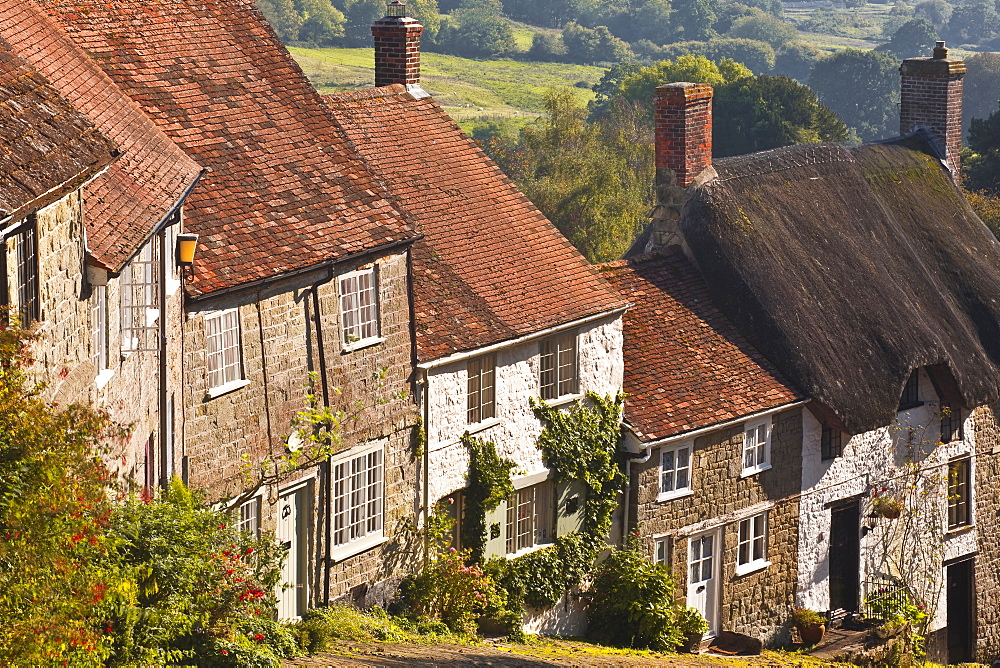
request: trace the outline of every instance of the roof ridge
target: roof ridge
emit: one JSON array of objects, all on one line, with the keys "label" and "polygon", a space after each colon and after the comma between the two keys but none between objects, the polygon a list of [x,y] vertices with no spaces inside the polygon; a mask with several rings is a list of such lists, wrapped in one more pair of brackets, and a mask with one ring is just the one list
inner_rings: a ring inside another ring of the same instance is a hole
[{"label": "roof ridge", "polygon": [[416,100],[403,84],[391,84],[391,85],[379,87],[372,87],[351,91],[320,95],[325,101],[330,102],[364,100],[386,97],[400,97],[405,99]]}]

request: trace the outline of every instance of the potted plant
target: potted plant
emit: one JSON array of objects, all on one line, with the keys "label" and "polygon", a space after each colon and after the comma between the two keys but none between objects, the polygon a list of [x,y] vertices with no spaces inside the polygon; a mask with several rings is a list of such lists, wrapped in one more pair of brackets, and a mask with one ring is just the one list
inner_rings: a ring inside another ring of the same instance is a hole
[{"label": "potted plant", "polygon": [[709,629],[708,623],[697,609],[693,607],[686,607],[678,610],[676,617],[677,630],[683,639],[677,649],[682,652],[693,652],[701,643],[705,634]]},{"label": "potted plant", "polygon": [[792,614],[792,624],[798,631],[803,643],[810,645],[814,645],[820,642],[825,632],[825,620],[818,612],[804,608],[795,608]]},{"label": "potted plant", "polygon": [[874,513],[882,517],[889,519],[896,519],[900,517],[903,509],[902,502],[898,499],[892,496],[886,495],[880,495],[873,498],[872,505]]}]

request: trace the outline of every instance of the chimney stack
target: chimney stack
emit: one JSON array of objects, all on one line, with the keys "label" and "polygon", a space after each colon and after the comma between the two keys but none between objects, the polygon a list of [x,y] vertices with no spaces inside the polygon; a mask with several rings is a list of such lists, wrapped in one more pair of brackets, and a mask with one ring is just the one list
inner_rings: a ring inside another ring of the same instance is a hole
[{"label": "chimney stack", "polygon": [[712,103],[713,89],[709,84],[687,83],[683,82],[657,86],[654,95],[655,135],[655,157],[657,186],[675,186],[686,188],[698,174],[711,164],[712,140]]},{"label": "chimney stack", "polygon": [[680,228],[681,212],[688,195],[687,188],[697,181],[703,181],[716,175],[712,167],[712,104],[713,90],[710,85],[693,83],[673,83],[659,86],[654,91],[656,194],[656,205],[652,213],[652,231],[647,248],[678,246],[686,248]]},{"label": "chimney stack", "polygon": [[960,164],[963,79],[967,69],[963,61],[948,58],[948,52],[944,41],[937,41],[932,57],[909,58],[903,61],[900,69],[901,81],[900,131],[904,136],[921,127],[927,129],[944,154],[946,163],[954,176],[958,176]]},{"label": "chimney stack", "polygon": [[398,0],[387,3],[386,17],[376,21],[371,29],[374,38],[375,56],[375,86],[379,87],[395,84],[404,84],[408,89],[413,88],[422,93],[420,89],[420,36],[424,28],[416,19],[406,16],[406,4]]}]

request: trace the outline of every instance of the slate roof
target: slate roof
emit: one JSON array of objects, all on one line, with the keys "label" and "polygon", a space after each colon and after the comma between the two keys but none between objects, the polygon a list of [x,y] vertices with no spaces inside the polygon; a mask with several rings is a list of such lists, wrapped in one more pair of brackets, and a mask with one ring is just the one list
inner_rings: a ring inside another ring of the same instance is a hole
[{"label": "slate roof", "polygon": [[173,208],[196,179],[200,168],[163,134],[122,91],[118,89],[93,61],[58,28],[32,0],[0,0],[0,34],[14,53],[25,60],[80,112],[90,118],[102,134],[117,144],[123,154],[102,174],[85,187],[87,245],[93,259],[116,272],[146,240],[154,228]]},{"label": "slate roof", "polygon": [[953,385],[955,399],[970,407],[1000,400],[1000,243],[975,215],[923,135],[916,135],[886,143],[849,148],[837,145],[804,145],[716,161],[717,178],[699,187],[685,207],[680,227],[716,304],[757,349],[803,391],[827,408],[848,433],[861,433],[893,422],[903,387],[913,368],[929,366],[943,389]]},{"label": "slate roof", "polygon": [[202,165],[210,169],[189,197],[185,209],[187,230],[202,234],[190,289],[194,295],[205,294],[413,239],[415,233],[364,165],[350,149],[313,88],[250,0],[159,0],[151,3],[128,0],[40,0],[45,8],[165,133]]},{"label": "slate roof", "polygon": [[425,238],[414,245],[413,272],[418,359],[426,361],[500,342],[627,305],[586,260],[430,97],[415,99],[401,84],[324,97],[331,109],[362,156],[408,212]]},{"label": "slate roof", "polygon": [[40,74],[11,52],[11,45],[0,37],[0,218],[11,216],[47,205],[79,186],[83,180],[111,162],[117,154],[116,146],[100,133],[90,120],[81,114],[50,85]]},{"label": "slate roof", "polygon": [[699,273],[676,247],[598,266],[602,273],[633,306],[624,314],[624,362],[625,420],[642,442],[651,442],[700,428],[732,420],[794,402],[802,397],[761,354],[754,350],[712,302],[706,285]]}]

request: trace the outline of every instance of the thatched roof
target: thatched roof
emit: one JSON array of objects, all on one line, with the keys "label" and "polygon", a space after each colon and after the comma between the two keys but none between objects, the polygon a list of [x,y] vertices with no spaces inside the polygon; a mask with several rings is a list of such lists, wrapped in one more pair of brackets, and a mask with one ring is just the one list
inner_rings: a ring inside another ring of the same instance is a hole
[{"label": "thatched roof", "polygon": [[904,383],[914,368],[927,367],[944,398],[972,407],[1000,398],[1000,244],[975,215],[921,134],[886,143],[850,148],[837,145],[804,145],[717,161],[718,177],[697,189],[683,211],[682,231],[716,304],[776,367],[828,411],[829,420],[851,433],[864,432],[893,422]]}]

